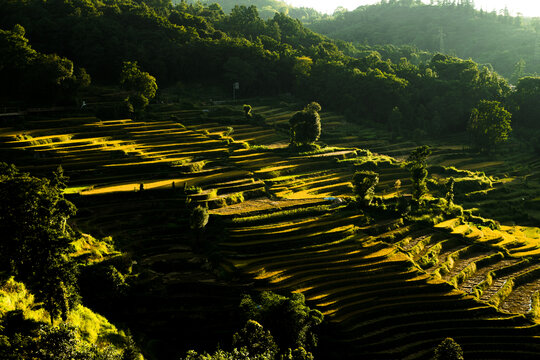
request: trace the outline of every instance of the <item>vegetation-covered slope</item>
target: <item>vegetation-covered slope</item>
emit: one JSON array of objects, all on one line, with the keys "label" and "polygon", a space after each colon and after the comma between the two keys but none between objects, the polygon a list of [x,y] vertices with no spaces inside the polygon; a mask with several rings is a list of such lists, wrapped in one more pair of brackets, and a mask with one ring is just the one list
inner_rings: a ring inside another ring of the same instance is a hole
[{"label": "vegetation-covered slope", "polygon": [[[45,170],[60,162],[73,179],[73,191],[81,194],[72,198],[81,210],[74,224],[81,229],[99,229],[103,235],[113,235],[122,248],[131,252],[139,275],[129,296],[108,301],[102,311],[127,324],[140,339],[146,354],[156,358],[177,356],[192,346],[208,349],[218,341],[225,343],[236,325],[238,297],[245,283],[254,281],[256,289],[303,293],[309,305],[322,311],[329,321],[321,334],[319,356],[326,357],[430,358],[432,347],[450,335],[463,345],[466,354],[512,358],[517,350],[522,357],[533,357],[538,350],[536,337],[538,262],[538,236],[528,229],[508,227],[494,230],[468,222],[475,218],[452,219],[435,227],[391,211],[393,200],[410,192],[408,172],[395,160],[351,147],[299,154],[283,148],[288,135],[278,131],[281,117],[288,117],[285,109],[255,107],[255,111],[266,115],[267,123],[254,124],[241,113],[218,108],[211,112],[172,110],[170,106],[155,106],[154,120],[135,121],[129,120],[102,121],[87,116],[26,122],[28,130],[3,129],[3,151],[28,168]],[[355,171],[367,167],[379,172],[383,181],[376,192],[386,199],[389,212],[365,209],[353,205],[351,181]],[[193,238],[188,229],[188,209],[198,204],[213,208],[204,238]],[[247,148],[243,142],[232,142],[235,133],[242,139],[269,145],[269,149]],[[202,246],[210,249],[210,263],[191,249]],[[401,195],[386,189],[398,180],[402,181]]]},{"label": "vegetation-covered slope", "polygon": [[481,10],[475,10],[472,1],[439,1],[437,5],[408,0],[384,1],[379,4],[359,7],[355,11],[339,13],[332,19],[325,19],[309,26],[314,30],[330,37],[353,42],[359,46],[366,45],[413,45],[425,51],[451,53],[463,58],[471,58],[475,61],[484,64],[491,64],[495,70],[513,81],[526,74],[539,72],[536,25],[528,19],[510,16],[507,11],[489,13]]},{"label": "vegetation-covered slope", "polygon": [[[303,22],[310,22],[324,17],[324,15],[311,8],[303,7],[294,7],[283,1],[275,0],[246,0],[242,1],[230,0],[222,0],[218,1],[204,0],[200,4],[209,5],[217,2],[223,8],[224,12],[229,13],[236,5],[242,5],[247,7],[252,6],[256,6],[262,18],[266,19],[274,17],[276,13],[283,13],[293,18],[301,20]],[[191,3],[196,3],[196,1],[187,1]]]}]

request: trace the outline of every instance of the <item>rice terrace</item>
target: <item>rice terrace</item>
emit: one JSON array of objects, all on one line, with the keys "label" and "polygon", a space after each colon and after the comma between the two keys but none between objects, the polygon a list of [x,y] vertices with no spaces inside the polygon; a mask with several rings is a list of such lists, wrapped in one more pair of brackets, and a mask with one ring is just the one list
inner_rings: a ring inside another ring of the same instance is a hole
[{"label": "rice terrace", "polygon": [[[0,92],[0,359],[155,360],[472,359],[538,359],[540,355],[540,158],[539,135],[540,63],[518,44],[538,34],[537,18],[485,12],[469,1],[425,3],[400,0],[360,6],[355,10],[338,9],[331,15],[273,0],[208,2],[88,1],[81,2],[0,0],[0,76],[5,84]],[[481,51],[453,38],[460,21],[476,25],[477,44],[490,43],[489,34],[499,34],[506,58],[494,49]],[[417,18],[425,18],[425,29],[436,27],[436,46],[424,39]]]}]

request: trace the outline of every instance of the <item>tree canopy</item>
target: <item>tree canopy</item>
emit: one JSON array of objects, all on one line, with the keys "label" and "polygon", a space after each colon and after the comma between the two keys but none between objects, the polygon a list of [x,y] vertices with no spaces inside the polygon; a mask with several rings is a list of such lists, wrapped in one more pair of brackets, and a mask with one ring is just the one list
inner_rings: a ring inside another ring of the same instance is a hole
[{"label": "tree canopy", "polygon": [[78,301],[76,286],[77,268],[67,255],[71,247],[72,235],[66,224],[67,219],[75,213],[75,206],[65,199],[63,193],[67,180],[63,175],[61,168],[53,174],[52,179],[38,178],[19,172],[15,167],[2,163],[0,167],[0,231],[3,235],[0,244],[0,264],[17,278],[25,282],[44,304],[52,319],[60,316],[65,317],[70,308]]},{"label": "tree canopy", "polygon": [[470,134],[472,147],[484,151],[492,151],[494,147],[507,141],[512,130],[511,125],[511,114],[496,101],[487,101],[483,100],[472,110],[470,120],[468,126],[468,130]]},{"label": "tree canopy", "polygon": [[[436,1],[426,2],[406,0],[390,0],[371,5],[361,6],[352,11],[338,13],[332,17],[315,22],[308,26],[315,31],[333,38],[352,42],[359,48],[366,46],[381,46],[388,45],[397,50],[401,46],[412,45],[424,51],[450,53],[466,59],[471,58],[478,63],[490,64],[500,73],[507,77],[516,79],[525,75],[540,72],[540,68],[531,47],[535,42],[536,36],[535,22],[520,16],[510,16],[508,10],[495,11],[475,10],[473,1]],[[413,61],[419,58],[414,55],[409,59]],[[414,53],[422,56],[420,51]],[[394,61],[400,60],[398,56]]]},{"label": "tree canopy", "polygon": [[0,76],[3,80],[3,84],[0,88],[0,96],[24,100],[29,103],[36,103],[41,104],[50,102],[57,103],[64,103],[74,98],[78,89],[82,86],[87,86],[90,82],[90,78],[84,69],[76,68],[71,60],[54,54],[44,54],[33,49],[25,35],[26,31],[21,25],[15,24],[12,31],[6,30],[0,30]]},{"label": "tree canopy", "polygon": [[311,102],[301,111],[294,114],[289,121],[290,127],[290,143],[296,145],[303,145],[315,143],[319,138],[321,133],[321,120],[318,112],[321,110],[321,106],[315,102]]}]

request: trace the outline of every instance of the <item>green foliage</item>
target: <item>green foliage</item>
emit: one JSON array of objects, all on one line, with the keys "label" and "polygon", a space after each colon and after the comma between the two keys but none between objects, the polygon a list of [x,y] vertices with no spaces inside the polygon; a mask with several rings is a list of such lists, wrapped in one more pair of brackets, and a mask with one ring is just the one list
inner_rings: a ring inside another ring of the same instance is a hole
[{"label": "green foliage", "polygon": [[539,124],[535,120],[540,110],[540,103],[538,99],[540,96],[540,77],[522,77],[517,83],[515,91],[510,98],[510,103],[512,104],[513,122],[515,125],[520,126],[533,127],[538,128]]},{"label": "green foliage", "polygon": [[321,111],[321,106],[317,102],[312,102],[306,106],[303,110],[294,114],[289,121],[290,127],[290,141],[292,145],[299,146],[315,143],[319,139],[321,132],[321,126],[320,117],[318,111]]},{"label": "green foliage", "polygon": [[289,349],[287,353],[283,355],[281,359],[284,360],[314,360],[314,358],[312,354],[304,349],[303,347],[299,347],[299,348],[293,350]]},{"label": "green foliage", "polygon": [[111,346],[98,346],[82,340],[77,334],[76,329],[65,324],[55,327],[40,325],[24,319],[16,312],[7,315],[4,321],[4,342],[0,344],[0,358],[7,360],[33,359],[48,360],[122,360],[117,349]]},{"label": "green foliage", "polygon": [[[219,6],[211,5],[180,3],[173,7],[163,5],[167,2],[154,1],[149,4],[130,1],[120,3],[115,0],[111,3],[73,3],[57,6],[44,2],[5,3],[0,16],[0,22],[14,26],[13,19],[22,24],[38,48],[62,54],[67,53],[88,69],[95,78],[106,81],[116,77],[124,60],[132,58],[127,73],[138,73],[133,65],[137,61],[163,84],[183,83],[224,84],[239,81],[244,94],[274,94],[288,92],[305,99],[317,98],[329,108],[344,112],[351,121],[381,123],[394,129],[395,134],[406,129],[420,134],[465,131],[471,108],[482,99],[501,101],[510,91],[509,85],[488,66],[483,67],[471,61],[439,54],[434,56],[410,47],[403,48],[354,46],[342,41],[334,41],[315,33],[284,13],[277,13],[267,21],[260,18],[259,9],[252,6],[235,6],[229,15],[225,15]],[[316,117],[312,117],[304,129],[299,128],[297,141],[309,143],[318,139],[319,127]],[[147,103],[142,98],[130,97],[133,106],[141,108]],[[150,77],[146,76],[144,88],[156,89]],[[139,94],[149,100],[149,95],[139,89]],[[36,18],[55,20],[35,22]],[[62,34],[61,42],[54,34]]]},{"label": "green foliage", "polygon": [[450,178],[446,184],[447,190],[445,198],[449,207],[453,204],[454,198],[454,190],[455,180],[454,178]]},{"label": "green foliage", "polygon": [[434,356],[433,360],[464,360],[463,352],[460,346],[451,338],[446,338],[443,342],[436,347]]},{"label": "green foliage", "polygon": [[375,188],[379,181],[379,174],[375,172],[369,171],[357,171],[353,177],[353,184],[355,193],[359,199],[369,206],[371,203],[375,192]]},{"label": "green foliage", "polygon": [[71,60],[57,55],[40,53],[31,48],[25,35],[26,31],[21,25],[15,24],[12,31],[0,30],[0,76],[5,83],[0,89],[0,95],[19,100],[24,100],[30,103],[47,104],[53,102],[65,103],[74,100],[78,89],[89,85],[91,79],[84,69],[76,68]]},{"label": "green foliage", "polygon": [[[311,8],[301,7],[294,7],[283,1],[275,0],[219,0],[218,2],[223,11],[227,13],[231,11],[235,6],[239,5],[248,6],[253,5],[257,7],[261,18],[266,19],[273,18],[275,14],[282,13],[297,19],[304,21],[311,21],[325,17],[324,15]],[[202,0],[201,3],[206,5],[213,4],[214,0]],[[188,2],[195,3],[198,1],[190,0]]]},{"label": "green foliage", "polygon": [[67,178],[64,177],[61,168],[54,173],[51,180],[33,177],[5,164],[0,164],[0,231],[5,239],[0,244],[0,258],[4,268],[26,283],[30,290],[42,301],[52,320],[58,316],[66,317],[69,310],[78,300],[76,285],[78,269],[68,255],[72,239],[70,229],[66,225],[67,219],[75,213],[75,206],[64,198],[63,191],[66,187]]},{"label": "green foliage", "polygon": [[260,356],[264,358],[274,358],[278,351],[278,348],[272,336],[269,331],[264,330],[260,324],[252,320],[248,320],[244,328],[233,336],[233,347],[238,348],[244,348],[249,352],[250,356]]},{"label": "green foliage", "polygon": [[304,110],[309,111],[313,111],[318,113],[319,112],[323,109],[322,108],[320,104],[316,102],[310,102],[304,109]]},{"label": "green foliage", "polygon": [[270,332],[265,330],[258,322],[249,319],[242,330],[234,334],[233,339],[233,350],[229,352],[218,349],[214,354],[206,354],[208,353],[199,354],[192,350],[188,352],[183,360],[278,360],[277,354],[279,350]]},{"label": "green foliage", "polygon": [[408,160],[411,173],[412,184],[413,188],[413,198],[419,201],[426,192],[427,192],[426,179],[428,175],[427,166],[427,160],[431,153],[430,147],[425,145],[415,149],[409,156]]},{"label": "green foliage", "polygon": [[143,360],[143,358],[135,342],[131,336],[128,336],[126,345],[123,350],[120,360]]},{"label": "green foliage", "polygon": [[156,78],[150,75],[149,73],[141,71],[137,63],[138,62],[124,62],[120,77],[121,87],[133,93],[129,96],[128,100],[135,110],[143,110],[148,105],[149,101],[156,96],[157,88]]},{"label": "green foliage", "polygon": [[[492,64],[497,71],[509,78],[514,72],[518,76],[523,73],[538,73],[540,69],[530,49],[536,38],[536,30],[532,19],[523,19],[520,15],[513,17],[505,11],[476,10],[473,1],[429,1],[392,0],[379,2],[375,5],[360,6],[354,11],[343,13],[310,25],[311,29],[332,38],[353,42],[359,48],[372,48],[378,45],[377,50],[382,48],[394,62],[398,62],[401,57],[405,57],[415,64],[424,60],[423,55],[426,51],[454,53],[463,58],[471,58],[477,62],[485,64]],[[521,71],[516,72],[516,65],[521,62]],[[410,51],[413,46],[424,51]]]},{"label": "green foliage", "polygon": [[305,305],[305,299],[303,295],[299,293],[292,294],[288,297],[275,294],[271,292],[262,292],[257,302],[247,294],[241,301],[240,307],[244,313],[246,318],[254,320],[262,324],[272,333],[278,345],[282,349],[295,349],[299,347],[308,348],[314,348],[317,344],[317,339],[314,331],[316,326],[321,324],[323,320],[323,316],[318,310],[314,310]]},{"label": "green foliage", "polygon": [[199,231],[203,229],[208,224],[209,218],[208,209],[200,206],[198,206],[192,210],[190,217],[190,225],[191,229]]},{"label": "green foliage", "polygon": [[471,136],[471,146],[482,151],[491,151],[494,147],[507,141],[512,130],[511,125],[511,114],[503,108],[499,102],[495,101],[488,101],[482,100],[476,107],[472,109],[471,115],[468,126],[468,130]]}]

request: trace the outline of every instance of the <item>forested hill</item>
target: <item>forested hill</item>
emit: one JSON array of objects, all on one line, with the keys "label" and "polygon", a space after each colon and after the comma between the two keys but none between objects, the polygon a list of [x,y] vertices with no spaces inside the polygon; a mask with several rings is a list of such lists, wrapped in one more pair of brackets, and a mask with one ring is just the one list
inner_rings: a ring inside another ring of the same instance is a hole
[{"label": "forested hill", "polygon": [[[383,123],[393,132],[404,130],[438,134],[442,131],[464,131],[472,108],[481,100],[504,101],[511,90],[498,74],[471,61],[439,55],[418,61],[418,54],[410,53],[410,59],[384,60],[379,53],[366,51],[362,54],[348,43],[331,40],[308,29],[297,20],[280,13],[267,20],[261,19],[255,6],[238,6],[226,15],[219,5],[188,4],[183,2],[175,6],[166,2],[146,2],[114,1],[105,3],[87,0],[75,3],[61,0],[32,0],[25,2],[0,0],[0,28],[5,29],[0,42],[0,61],[12,61],[19,74],[24,74],[26,68],[14,57],[7,56],[11,52],[27,54],[24,43],[41,53],[58,55],[73,61],[74,65],[85,68],[94,81],[118,84],[123,63],[136,61],[143,71],[153,75],[160,87],[175,85],[179,82],[218,86],[228,92],[233,82],[240,82],[240,97],[291,93],[299,98],[319,101],[323,106],[343,112],[350,120]],[[11,82],[16,83],[24,79],[13,78]],[[8,71],[7,67],[0,70],[0,75]]]},{"label": "forested hill", "polygon": [[442,44],[443,52],[456,55],[462,58],[471,58],[475,61],[484,64],[491,64],[497,72],[514,81],[526,74],[540,72],[540,52],[535,24],[531,19],[510,16],[508,12],[503,10],[500,14],[475,10],[471,1],[440,1],[438,5],[428,5],[414,0],[390,0],[374,5],[360,7],[353,11],[340,13],[332,18],[319,21],[309,26],[313,30],[331,37],[361,44],[392,44],[397,45],[410,44],[432,52],[440,52]]},{"label": "forested hill", "polygon": [[[284,1],[276,0],[204,0],[200,1],[196,0],[187,0],[188,3],[196,4],[198,2],[205,5],[210,5],[217,2],[223,8],[224,12],[229,13],[236,5],[252,6],[256,6],[262,19],[272,18],[277,13],[282,13],[306,23],[327,17],[327,15],[319,13],[319,12],[312,8],[300,7],[294,7],[288,4]],[[177,0],[175,2],[179,3],[181,1]]]}]

